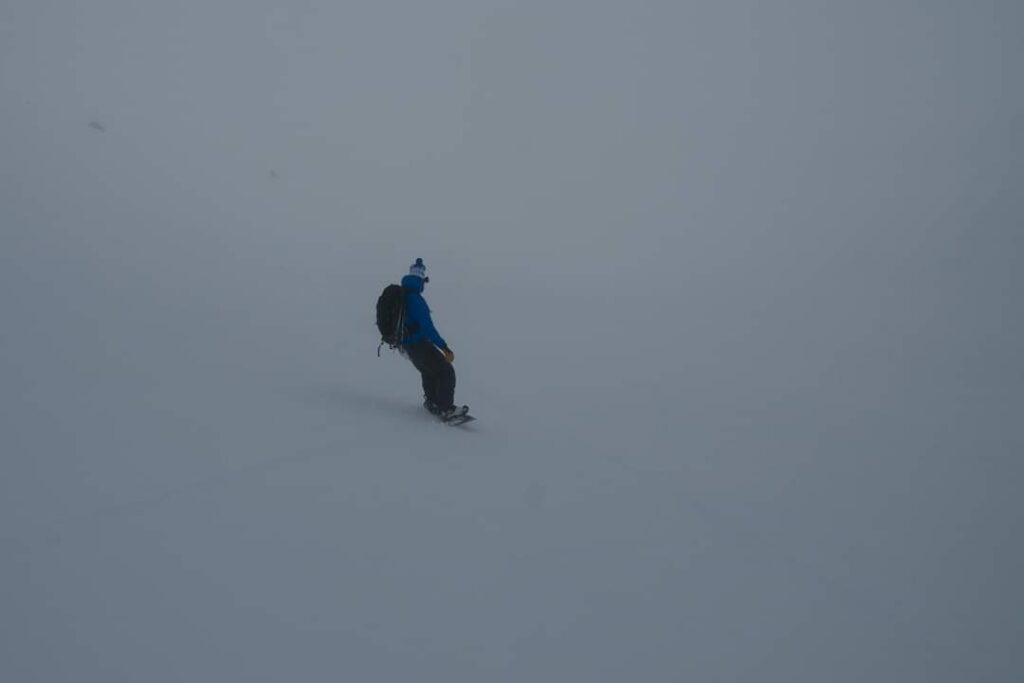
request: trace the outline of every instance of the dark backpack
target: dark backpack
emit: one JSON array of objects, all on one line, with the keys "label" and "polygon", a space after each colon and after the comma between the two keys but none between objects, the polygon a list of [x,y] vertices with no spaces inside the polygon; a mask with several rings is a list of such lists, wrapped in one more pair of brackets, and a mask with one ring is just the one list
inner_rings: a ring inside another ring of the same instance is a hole
[{"label": "dark backpack", "polygon": [[404,335],[405,321],[405,298],[403,289],[400,285],[390,284],[383,291],[378,299],[376,309],[376,323],[381,336],[381,343],[378,348],[378,356],[382,346],[386,344],[393,349],[399,346]]}]

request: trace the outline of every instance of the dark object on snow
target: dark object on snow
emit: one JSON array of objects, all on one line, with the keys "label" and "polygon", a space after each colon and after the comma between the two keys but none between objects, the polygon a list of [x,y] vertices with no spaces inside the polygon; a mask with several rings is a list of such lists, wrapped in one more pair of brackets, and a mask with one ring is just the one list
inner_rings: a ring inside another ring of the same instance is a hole
[{"label": "dark object on snow", "polygon": [[89,125],[92,128],[100,132],[105,132],[105,127],[97,121],[91,121]]}]

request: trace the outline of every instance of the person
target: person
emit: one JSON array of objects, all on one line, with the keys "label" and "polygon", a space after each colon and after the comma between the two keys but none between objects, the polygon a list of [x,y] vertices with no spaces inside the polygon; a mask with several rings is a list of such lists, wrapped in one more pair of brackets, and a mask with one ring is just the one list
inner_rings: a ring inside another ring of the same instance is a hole
[{"label": "person", "polygon": [[401,341],[400,350],[421,374],[424,397],[424,405],[429,411],[445,420],[468,413],[468,406],[454,406],[454,395],[456,380],[453,364],[455,354],[438,332],[433,322],[429,308],[423,296],[424,285],[429,281],[422,258],[417,258],[401,281],[405,303],[405,335]]}]

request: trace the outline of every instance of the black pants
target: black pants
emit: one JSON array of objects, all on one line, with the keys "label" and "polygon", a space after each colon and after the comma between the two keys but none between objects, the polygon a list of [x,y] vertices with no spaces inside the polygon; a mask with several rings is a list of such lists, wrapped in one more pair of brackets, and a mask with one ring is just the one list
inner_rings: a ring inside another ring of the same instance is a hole
[{"label": "black pants", "polygon": [[453,366],[447,361],[442,353],[429,340],[422,340],[414,344],[404,347],[404,351],[418,371],[421,373],[423,390],[425,398],[438,406],[442,410],[452,407],[454,403],[454,393],[456,380]]}]

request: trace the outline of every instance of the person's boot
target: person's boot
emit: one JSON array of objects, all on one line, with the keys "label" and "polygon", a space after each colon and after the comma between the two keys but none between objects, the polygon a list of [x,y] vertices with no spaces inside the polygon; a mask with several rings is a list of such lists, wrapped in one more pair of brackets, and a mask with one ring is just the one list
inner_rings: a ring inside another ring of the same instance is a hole
[{"label": "person's boot", "polygon": [[443,410],[439,413],[443,421],[448,421],[455,418],[465,416],[468,412],[468,406],[464,405],[460,406],[453,406]]}]

